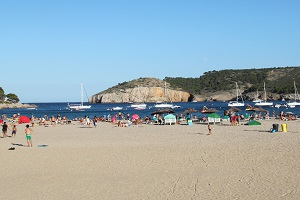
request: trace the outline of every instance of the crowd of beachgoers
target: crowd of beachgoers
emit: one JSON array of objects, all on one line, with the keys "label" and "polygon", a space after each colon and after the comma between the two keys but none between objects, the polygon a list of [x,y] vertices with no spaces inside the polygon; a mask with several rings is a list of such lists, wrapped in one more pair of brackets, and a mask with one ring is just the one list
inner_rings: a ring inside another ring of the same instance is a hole
[{"label": "crowd of beachgoers", "polygon": [[[39,125],[50,126],[54,126],[58,124],[64,125],[67,124],[71,124],[77,122],[82,125],[92,126],[96,127],[98,122],[109,122],[113,124],[117,124],[118,126],[127,127],[132,124],[136,125],[141,124],[164,124],[164,115],[169,113],[159,114],[155,114],[151,116],[145,116],[143,119],[136,114],[131,115],[128,113],[126,114],[120,111],[111,115],[99,116],[95,116],[91,117],[87,115],[78,118],[70,119],[65,116],[63,116],[59,113],[55,116],[51,116],[45,115],[41,117],[34,117],[33,115],[30,117],[25,116],[28,120],[24,122],[19,121],[21,116],[21,113],[16,113],[11,116],[7,116],[6,114],[2,114],[0,119],[0,123],[5,122],[12,125],[20,123],[26,123],[31,124],[31,126]],[[245,116],[244,115],[233,112],[228,113],[221,121],[230,121],[230,125],[239,125],[241,121],[258,120],[267,120],[271,118],[285,121],[288,120],[295,120],[299,117],[297,115],[289,112],[285,112],[281,111],[277,113],[274,111],[270,117],[269,112],[263,113],[256,113]],[[203,116],[199,119],[196,115],[182,114],[174,114],[176,120],[176,124],[180,124],[185,123],[190,119],[194,122],[200,122],[207,123],[207,117]]]}]

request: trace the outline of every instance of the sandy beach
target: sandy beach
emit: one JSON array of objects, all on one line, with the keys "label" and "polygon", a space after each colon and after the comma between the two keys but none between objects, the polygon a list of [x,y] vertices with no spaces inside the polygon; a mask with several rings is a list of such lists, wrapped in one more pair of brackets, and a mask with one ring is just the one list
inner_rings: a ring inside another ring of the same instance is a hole
[{"label": "sandy beach", "polygon": [[[212,135],[208,136],[207,125],[200,124],[186,125],[142,125],[126,127],[118,127],[110,123],[104,122],[99,123],[97,128],[84,126],[74,122],[70,125],[57,125],[53,127],[33,126],[33,148],[26,147],[25,130],[25,124],[17,125],[18,130],[16,138],[0,138],[1,176],[0,182],[1,186],[0,199],[131,199],[251,199],[300,199],[300,133],[299,129],[300,121],[261,120],[262,126],[252,126],[242,125],[238,126],[220,125],[213,125]],[[279,132],[273,133],[268,132],[274,123],[279,123]],[[281,123],[287,123],[288,132],[281,132]],[[16,150],[8,150],[12,146]]]}]

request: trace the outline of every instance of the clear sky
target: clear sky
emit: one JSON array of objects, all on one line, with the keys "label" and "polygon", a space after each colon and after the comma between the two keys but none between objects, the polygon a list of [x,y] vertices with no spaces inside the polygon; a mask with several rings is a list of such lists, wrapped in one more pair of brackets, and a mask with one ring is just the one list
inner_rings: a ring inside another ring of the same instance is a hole
[{"label": "clear sky", "polygon": [[87,94],[90,96],[122,82],[131,80],[141,77],[151,77],[163,79],[165,77],[200,77],[205,71],[228,69],[263,68],[275,67],[300,66],[300,0],[294,0],[143,0],[25,0],[1,0],[0,5],[0,60],[1,72],[0,85],[6,93],[16,93],[23,103],[38,102],[69,102],[80,101],[80,83],[84,84]]}]

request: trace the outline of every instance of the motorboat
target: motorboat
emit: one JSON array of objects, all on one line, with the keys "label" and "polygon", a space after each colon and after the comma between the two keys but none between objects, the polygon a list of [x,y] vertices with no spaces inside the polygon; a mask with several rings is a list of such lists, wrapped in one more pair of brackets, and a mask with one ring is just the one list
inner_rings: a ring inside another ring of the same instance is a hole
[{"label": "motorboat", "polygon": [[107,110],[115,111],[118,110],[123,110],[123,107],[122,107],[116,106],[118,107],[107,108]]},{"label": "motorboat", "polygon": [[173,106],[173,104],[172,103],[162,102],[155,102],[157,103],[153,106],[156,108],[172,108]]},{"label": "motorboat", "polygon": [[174,109],[178,109],[182,107],[178,105],[174,105],[170,108]]}]

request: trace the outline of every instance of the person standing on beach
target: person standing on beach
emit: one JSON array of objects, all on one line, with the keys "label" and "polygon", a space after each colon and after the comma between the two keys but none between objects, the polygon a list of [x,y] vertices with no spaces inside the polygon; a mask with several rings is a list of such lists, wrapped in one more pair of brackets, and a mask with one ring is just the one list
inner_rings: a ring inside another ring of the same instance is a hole
[{"label": "person standing on beach", "polygon": [[206,135],[211,135],[212,133],[212,128],[210,124],[208,124],[208,134]]},{"label": "person standing on beach", "polygon": [[12,129],[12,137],[15,137],[17,132],[17,128],[15,124]]},{"label": "person standing on beach", "polygon": [[32,147],[32,139],[31,135],[33,131],[30,127],[29,129],[29,125],[27,123],[25,131],[27,141],[28,147]]},{"label": "person standing on beach", "polygon": [[7,124],[5,121],[2,126],[3,138],[6,138],[7,134],[7,130],[9,129]]},{"label": "person standing on beach", "polygon": [[95,129],[97,127],[98,119],[95,115],[94,117],[93,122]]}]

